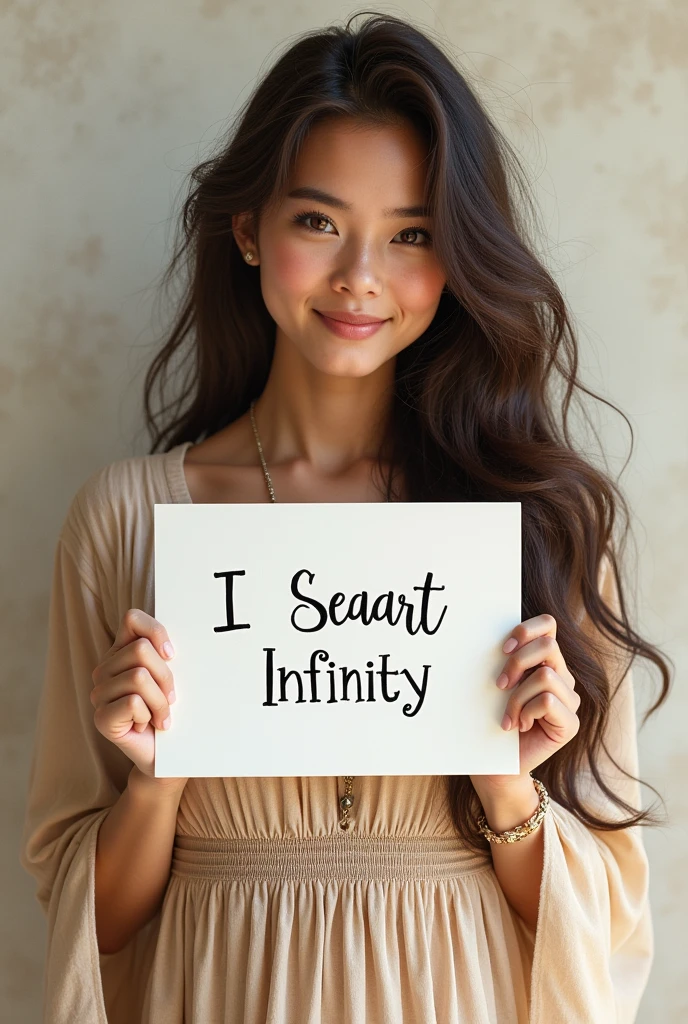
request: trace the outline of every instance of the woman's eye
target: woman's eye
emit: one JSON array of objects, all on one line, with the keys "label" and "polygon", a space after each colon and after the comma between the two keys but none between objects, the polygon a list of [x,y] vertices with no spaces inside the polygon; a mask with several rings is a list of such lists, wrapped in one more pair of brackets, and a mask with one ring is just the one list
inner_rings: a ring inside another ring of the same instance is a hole
[{"label": "woman's eye", "polygon": [[294,221],[298,223],[302,223],[310,230],[316,233],[330,233],[320,229],[319,227],[313,227],[310,222],[313,221],[325,222],[327,224],[332,224],[331,220],[325,215],[317,211],[308,211],[297,214],[294,218]]},{"label": "woman's eye", "polygon": [[[305,211],[295,215],[293,219],[295,223],[300,223],[314,233],[326,234],[331,232],[324,230],[323,226],[331,225],[334,229],[332,221],[328,216],[318,211]],[[428,230],[418,226],[402,229],[395,238],[402,236],[424,236],[425,240],[420,242],[413,240],[403,239],[401,244],[409,247],[422,248],[431,244],[433,238]],[[319,222],[319,226],[313,226],[313,222]]]},{"label": "woman's eye", "polygon": [[417,242],[405,243],[415,247],[424,247],[432,242],[432,237],[428,231],[420,227],[412,227],[404,229],[398,235],[414,235],[416,236],[421,235],[425,236],[425,241],[419,243]]}]

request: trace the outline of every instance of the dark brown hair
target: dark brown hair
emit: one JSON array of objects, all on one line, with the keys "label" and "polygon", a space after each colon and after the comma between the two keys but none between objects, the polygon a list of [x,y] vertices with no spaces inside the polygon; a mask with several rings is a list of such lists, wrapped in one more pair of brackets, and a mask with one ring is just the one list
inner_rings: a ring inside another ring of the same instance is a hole
[{"label": "dark brown hair", "polygon": [[[667,658],[630,627],[618,565],[629,529],[629,511],[618,485],[577,451],[571,436],[571,403],[582,406],[581,393],[600,399],[579,381],[577,343],[564,296],[528,241],[527,214],[538,217],[519,160],[441,44],[402,19],[360,10],[345,23],[302,35],[277,60],[238,113],[221,148],[193,170],[173,256],[162,280],[167,287],[178,270],[185,270],[184,287],[171,333],[148,369],[145,382],[145,415],[154,451],[210,436],[242,415],[266,384],[274,346],[275,325],[264,304],[257,273],[245,264],[232,233],[232,215],[249,211],[259,220],[262,208],[283,192],[301,144],[316,123],[341,116],[375,124],[412,123],[428,145],[426,201],[434,218],[433,243],[447,278],[447,290],[428,329],[397,357],[395,398],[388,439],[393,461],[385,483],[390,494],[394,473],[401,472],[413,501],[521,501],[523,536],[522,618],[552,611],[557,621],[557,640],[581,696],[579,733],[536,770],[552,797],[589,826],[603,830],[658,822],[652,810],[636,809],[609,788],[596,765],[616,681],[602,652],[610,644],[632,663],[636,655],[649,660],[661,674],[661,692],[643,721],[666,699],[671,682]],[[479,802],[468,776],[449,777],[448,797],[456,828],[468,845],[483,849],[487,843],[474,827]],[[600,790],[629,817],[601,818],[583,803],[578,776],[588,765]],[[598,587],[600,569],[607,559],[616,582],[617,600],[605,602]],[[580,627],[583,608],[601,641],[597,643]],[[176,398],[166,403],[167,379],[173,376]],[[151,410],[155,385],[162,396],[159,410]],[[366,20],[356,29],[352,22],[365,14]]]}]

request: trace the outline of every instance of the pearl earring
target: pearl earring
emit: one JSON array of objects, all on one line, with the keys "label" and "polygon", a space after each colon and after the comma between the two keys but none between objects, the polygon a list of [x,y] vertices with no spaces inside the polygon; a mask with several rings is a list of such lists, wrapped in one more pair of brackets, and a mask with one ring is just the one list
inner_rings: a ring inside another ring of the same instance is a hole
[{"label": "pearl earring", "polygon": [[243,255],[245,259],[250,262],[253,258],[253,253],[254,252],[248,251]]}]

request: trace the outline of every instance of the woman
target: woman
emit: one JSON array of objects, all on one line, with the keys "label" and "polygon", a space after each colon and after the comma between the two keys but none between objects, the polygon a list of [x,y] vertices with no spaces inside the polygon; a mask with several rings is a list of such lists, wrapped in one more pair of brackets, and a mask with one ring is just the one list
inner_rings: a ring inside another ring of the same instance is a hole
[{"label": "woman", "polygon": [[[154,438],[150,455],[119,460],[92,474],[73,499],[57,544],[48,659],[32,772],[22,862],[36,876],[49,923],[45,1010],[50,1021],[274,1022],[597,1022],[632,1021],[650,969],[652,941],[641,824],[656,820],[640,807],[631,660],[639,654],[660,668],[663,701],[670,682],[664,657],[630,628],[622,595],[614,524],[625,503],[615,484],[576,453],[567,428],[569,404],[576,391],[576,343],[562,294],[529,245],[513,199],[518,165],[468,85],[438,45],[404,21],[375,14],[362,24],[307,34],[289,49],[255,89],[223,151],[197,168],[183,215],[185,233],[168,273],[188,262],[189,282],[176,323],[146,380],[146,414]],[[153,507],[156,502],[263,502],[520,500],[523,514],[523,621],[514,624],[497,684],[509,692],[503,728],[519,728],[521,775],[457,777],[154,779],[154,728],[173,727],[174,639],[153,615]],[[180,355],[187,371],[178,405],[152,412],[152,394]],[[552,395],[557,383],[565,385],[561,418]]]}]

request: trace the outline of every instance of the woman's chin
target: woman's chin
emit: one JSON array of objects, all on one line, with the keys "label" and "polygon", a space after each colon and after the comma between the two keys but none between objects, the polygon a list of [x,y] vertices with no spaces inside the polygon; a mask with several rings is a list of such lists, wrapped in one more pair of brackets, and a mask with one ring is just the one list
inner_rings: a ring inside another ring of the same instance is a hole
[{"label": "woman's chin", "polygon": [[388,360],[384,358],[372,358],[370,355],[366,356],[362,353],[342,353],[327,356],[323,352],[312,356],[308,359],[316,369],[325,375],[344,378],[361,378],[366,377],[375,372]]}]

